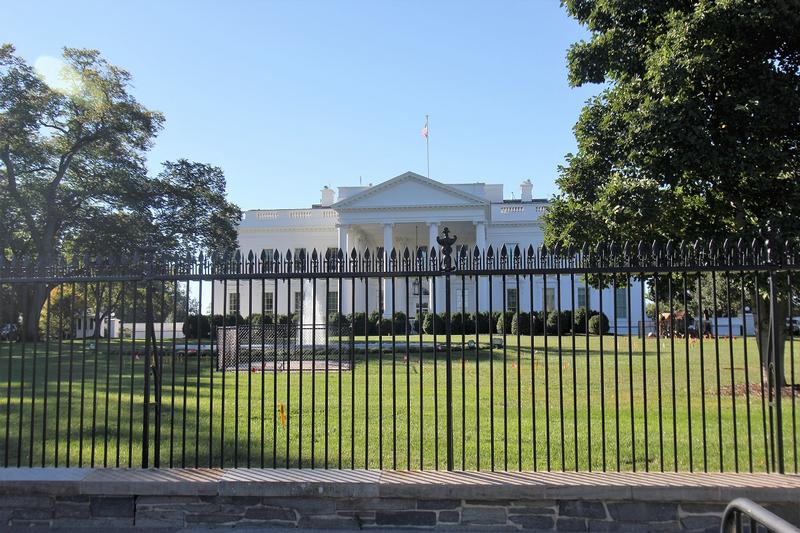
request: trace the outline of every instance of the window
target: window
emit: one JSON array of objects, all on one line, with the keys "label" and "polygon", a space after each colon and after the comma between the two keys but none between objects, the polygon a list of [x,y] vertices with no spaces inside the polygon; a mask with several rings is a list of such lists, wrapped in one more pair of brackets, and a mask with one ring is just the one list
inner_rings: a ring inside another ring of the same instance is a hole
[{"label": "window", "polygon": [[547,311],[555,310],[555,288],[547,287],[545,290],[545,300],[544,304]]},{"label": "window", "polygon": [[616,288],[616,300],[615,313],[617,318],[623,319],[627,319],[628,315],[627,290],[624,288]]},{"label": "window", "polygon": [[515,287],[511,288],[506,288],[506,310],[511,311],[517,311],[518,307],[518,289]]},{"label": "window", "polygon": [[337,261],[338,259],[339,248],[337,247],[328,247],[326,252],[326,256],[332,261]]},{"label": "window", "polygon": [[338,291],[329,291],[327,294],[327,311],[329,312],[334,311],[338,311],[339,307],[339,295]]},{"label": "window", "polygon": [[229,314],[233,314],[234,315],[239,313],[240,305],[239,293],[230,293],[228,296],[228,310]]},{"label": "window", "polygon": [[274,311],[274,292],[264,292],[262,301],[263,307],[262,307],[264,315],[272,315]]},{"label": "window", "polygon": [[295,291],[294,296],[294,308],[295,312],[299,312],[301,308],[303,299],[302,297],[302,293],[299,291]]},{"label": "window", "polygon": [[588,308],[587,287],[578,287],[577,292],[577,305],[579,308],[582,307]]},{"label": "window", "polygon": [[264,251],[263,255],[265,256],[267,265],[272,265],[274,261],[274,249],[270,248],[262,250]]}]

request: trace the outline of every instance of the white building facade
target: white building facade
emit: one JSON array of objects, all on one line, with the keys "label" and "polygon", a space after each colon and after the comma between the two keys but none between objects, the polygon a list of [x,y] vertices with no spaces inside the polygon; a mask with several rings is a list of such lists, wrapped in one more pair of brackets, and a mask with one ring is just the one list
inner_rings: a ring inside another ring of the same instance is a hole
[{"label": "white building facade", "polygon": [[[322,191],[320,203],[306,209],[251,210],[246,212],[238,229],[240,250],[245,257],[251,251],[259,258],[264,250],[271,257],[276,250],[283,254],[289,251],[296,257],[302,249],[308,256],[315,248],[321,259],[330,250],[397,250],[399,257],[406,247],[410,250],[438,248],[436,238],[446,226],[458,238],[456,246],[500,249],[504,244],[511,254],[517,245],[524,253],[531,244],[535,249],[544,241],[541,217],[548,207],[547,200],[533,199],[531,181],[522,182],[519,199],[504,199],[503,184],[471,183],[447,184],[408,172],[376,185],[339,187],[338,194],[326,186]],[[214,284],[214,314],[251,313],[272,312],[277,301],[278,314],[299,313],[301,304],[309,310],[311,294],[316,293],[317,321],[323,320],[325,310],[336,310],[341,299],[342,313],[381,310],[385,316],[391,316],[392,310],[415,313],[435,308],[438,313],[445,310],[444,283],[423,279],[422,285],[415,278],[406,300],[405,281],[392,292],[389,280],[345,281],[340,288],[337,282],[317,281],[316,292],[310,281],[279,281],[255,282],[237,285],[232,282]],[[468,279],[463,287],[459,276],[452,276],[452,312],[462,311],[462,301],[466,302],[465,312],[475,312],[476,293],[481,312],[490,310],[489,293],[493,312],[505,309],[526,311],[556,308],[560,285],[562,309],[569,309],[574,298],[576,308],[587,305],[592,309],[599,309],[599,293],[594,288],[588,291],[578,275],[573,289],[568,276],[551,276],[521,277],[505,276],[505,288],[501,276],[493,276],[491,290],[488,278]],[[628,298],[622,289],[615,309],[612,289],[603,290],[603,311],[610,319],[612,329],[625,334],[629,319],[635,326],[641,318],[641,296],[634,283],[628,309]],[[379,292],[378,282],[385,284]]]}]

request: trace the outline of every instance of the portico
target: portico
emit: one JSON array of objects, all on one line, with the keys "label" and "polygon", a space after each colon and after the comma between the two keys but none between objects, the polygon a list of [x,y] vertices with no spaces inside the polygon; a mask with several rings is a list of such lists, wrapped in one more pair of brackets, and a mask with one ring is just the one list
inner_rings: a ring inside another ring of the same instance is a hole
[{"label": "portico", "polygon": [[[416,260],[418,250],[422,249],[426,259],[431,250],[438,247],[436,239],[444,227],[449,227],[451,233],[458,237],[458,245],[476,246],[486,242],[486,221],[489,215],[489,202],[485,199],[466,191],[436,182],[409,172],[374,187],[370,187],[338,201],[330,206],[338,212],[339,220],[337,227],[339,248],[350,250],[381,249],[385,259],[389,259],[392,249],[396,252],[398,261],[402,261],[404,251],[408,248],[412,261]],[[435,299],[443,303],[444,295],[442,284],[434,288],[434,279],[428,279],[428,305],[422,306],[423,291],[418,287],[413,304],[415,312],[425,307],[433,309]],[[405,304],[398,308],[390,286],[391,280],[384,277],[382,291],[383,316],[390,317],[393,309],[405,309]]]}]

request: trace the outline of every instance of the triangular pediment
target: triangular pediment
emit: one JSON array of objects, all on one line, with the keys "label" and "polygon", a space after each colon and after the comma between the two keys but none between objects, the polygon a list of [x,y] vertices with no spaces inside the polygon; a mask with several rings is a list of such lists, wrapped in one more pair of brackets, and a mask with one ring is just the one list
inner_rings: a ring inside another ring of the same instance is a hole
[{"label": "triangular pediment", "polygon": [[342,200],[332,205],[333,209],[375,209],[400,207],[419,208],[437,206],[485,206],[489,203],[484,199],[443,183],[433,180],[412,172],[407,172]]}]

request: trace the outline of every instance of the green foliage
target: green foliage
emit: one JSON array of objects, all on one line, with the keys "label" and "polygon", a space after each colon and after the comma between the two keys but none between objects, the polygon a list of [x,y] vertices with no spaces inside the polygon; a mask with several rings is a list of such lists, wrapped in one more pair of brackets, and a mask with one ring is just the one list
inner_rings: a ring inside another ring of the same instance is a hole
[{"label": "green foliage", "polygon": [[558,311],[549,311],[547,314],[547,320],[546,325],[547,333],[556,335],[559,334],[563,335],[571,332],[572,325],[572,312],[569,310],[563,310],[559,313]]},{"label": "green foliage", "polygon": [[597,315],[598,311],[593,310],[589,311],[584,307],[580,307],[574,312],[572,331],[576,334],[585,334],[587,331],[587,321],[593,316]]},{"label": "green foliage", "polygon": [[495,332],[499,334],[506,334],[511,332],[511,325],[514,315],[514,311],[498,312],[497,317],[495,325]]},{"label": "green foliage", "polygon": [[589,332],[596,335],[601,334],[609,334],[610,328],[608,317],[603,313],[599,313],[601,314],[593,315],[589,320]]},{"label": "green foliage", "polygon": [[405,313],[399,311],[394,313],[393,318],[394,327],[394,331],[396,335],[405,334],[408,327],[408,320]]},{"label": "green foliage", "polygon": [[800,107],[800,42],[797,38],[800,10],[795,2],[686,2],[675,0],[651,3],[587,0],[564,0],[568,14],[590,30],[590,39],[573,44],[568,54],[569,82],[575,86],[599,82],[608,87],[587,102],[575,126],[578,153],[568,155],[557,182],[561,191],[545,214],[546,242],[575,243],[666,238],[679,239],[735,235],[752,238],[769,222],[794,236],[800,228],[800,183],[796,152],[800,137],[797,111]]},{"label": "green foliage", "polygon": [[511,320],[511,333],[515,335],[517,334],[524,335],[530,335],[531,329],[531,317],[529,313],[525,312],[520,312],[514,314]]},{"label": "green foliage", "polygon": [[207,338],[210,336],[211,328],[211,321],[209,316],[205,315],[192,315],[190,314],[183,323],[182,331],[186,338]]},{"label": "green foliage", "polygon": [[388,318],[382,318],[374,323],[374,330],[376,334],[385,335],[391,335],[392,331],[393,321]]},{"label": "green foliage", "polygon": [[268,314],[264,315],[258,313],[254,313],[245,319],[252,325],[273,324],[272,315]]},{"label": "green foliage", "polygon": [[542,335],[545,330],[545,323],[542,315],[536,311],[532,311],[531,314],[531,330],[533,335]]},{"label": "green foliage", "polygon": [[337,328],[341,330],[346,330],[350,328],[350,323],[349,318],[346,314],[341,314],[337,311],[331,311],[328,315],[328,323],[329,327],[333,327]]},{"label": "green foliage", "polygon": [[503,334],[505,332],[510,332],[510,326],[511,320],[514,314],[514,311],[497,311],[492,313],[493,333]]},{"label": "green foliage", "polygon": [[[67,87],[52,87],[8,45],[0,45],[0,184],[0,250],[36,257],[42,268],[49,268],[60,255],[129,255],[151,246],[156,255],[186,254],[199,248],[226,252],[236,248],[236,227],[242,212],[225,198],[225,177],[219,168],[183,160],[167,162],[158,177],[147,176],[146,155],[163,124],[163,116],[139,103],[131,93],[131,74],[107,62],[98,51],[64,48],[63,59]],[[20,288],[29,304],[25,319],[27,338],[36,339],[41,309],[48,297],[46,287]]]},{"label": "green foliage", "polygon": [[424,317],[422,326],[424,334],[434,334],[441,335],[445,333],[445,321],[443,314],[427,313]]},{"label": "green foliage", "polygon": [[476,313],[471,313],[470,316],[473,323],[477,323],[478,334],[487,334],[491,332],[492,328],[491,318],[488,312],[480,312]]},{"label": "green foliage", "polygon": [[452,314],[451,319],[451,330],[453,334],[473,334],[475,330],[475,325],[470,313],[457,312]]},{"label": "green foliage", "polygon": [[237,324],[245,324],[246,322],[244,318],[240,315],[232,314],[228,314],[226,315],[214,315],[212,320],[212,324],[214,328],[225,326],[233,326]]},{"label": "green foliage", "polygon": [[349,321],[353,330],[353,334],[357,336],[372,335],[374,334],[374,322],[368,320],[367,315],[363,312],[356,312],[349,315]]}]

